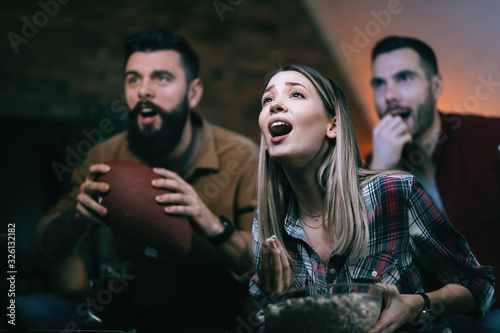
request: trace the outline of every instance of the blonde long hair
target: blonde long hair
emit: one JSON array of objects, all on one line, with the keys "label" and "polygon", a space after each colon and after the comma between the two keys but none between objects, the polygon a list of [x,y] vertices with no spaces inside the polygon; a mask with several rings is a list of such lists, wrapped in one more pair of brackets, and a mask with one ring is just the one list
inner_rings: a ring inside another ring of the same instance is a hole
[{"label": "blonde long hair", "polygon": [[[380,174],[380,172],[362,169],[362,162],[355,136],[354,129],[349,108],[343,92],[334,81],[311,68],[303,65],[288,64],[278,68],[267,75],[265,81],[265,88],[273,76],[280,72],[287,71],[295,71],[304,75],[314,85],[322,100],[327,116],[331,118],[336,117],[337,131],[337,138],[329,141],[328,146],[316,171],[317,182],[324,193],[323,208],[328,222],[324,227],[328,231],[335,250],[339,255],[346,254],[357,257],[368,244],[368,221],[362,191],[362,187]],[[261,241],[275,234],[279,241],[284,245],[283,228],[282,224],[290,203],[293,198],[293,193],[289,182],[281,165],[271,159],[266,149],[262,137],[260,151],[258,190],[258,207],[257,211],[259,222],[260,237]]]}]

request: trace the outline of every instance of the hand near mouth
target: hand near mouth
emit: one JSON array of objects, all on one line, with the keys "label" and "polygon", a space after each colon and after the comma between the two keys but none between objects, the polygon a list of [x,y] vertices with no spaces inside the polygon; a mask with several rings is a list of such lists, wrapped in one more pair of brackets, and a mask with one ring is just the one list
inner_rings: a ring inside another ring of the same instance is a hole
[{"label": "hand near mouth", "polygon": [[[372,144],[373,148],[372,159],[370,169],[376,170],[380,169],[395,168],[400,161],[403,149],[406,144],[410,144],[413,140],[412,135],[407,125],[399,114],[395,115],[389,113],[376,125],[373,131]],[[405,119],[409,114],[407,112]]]},{"label": "hand near mouth", "polygon": [[401,117],[402,119],[406,119],[410,114],[411,112],[412,111],[407,108],[394,108],[386,113],[386,115],[397,116]]}]

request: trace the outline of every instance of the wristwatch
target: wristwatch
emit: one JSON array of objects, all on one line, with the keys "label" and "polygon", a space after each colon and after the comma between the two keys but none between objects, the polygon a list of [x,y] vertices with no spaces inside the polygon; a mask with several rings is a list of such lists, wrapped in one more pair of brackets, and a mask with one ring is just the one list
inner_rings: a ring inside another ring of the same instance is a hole
[{"label": "wristwatch", "polygon": [[417,316],[417,320],[419,323],[423,323],[427,321],[428,321],[431,315],[430,300],[428,296],[424,293],[416,293],[419,295],[424,299],[424,307],[422,311],[418,317]]},{"label": "wristwatch", "polygon": [[220,245],[227,241],[232,235],[235,231],[234,227],[231,223],[225,216],[222,215],[218,217],[220,221],[224,227],[224,230],[219,234],[215,236],[208,238],[208,241],[212,244],[216,246]]}]

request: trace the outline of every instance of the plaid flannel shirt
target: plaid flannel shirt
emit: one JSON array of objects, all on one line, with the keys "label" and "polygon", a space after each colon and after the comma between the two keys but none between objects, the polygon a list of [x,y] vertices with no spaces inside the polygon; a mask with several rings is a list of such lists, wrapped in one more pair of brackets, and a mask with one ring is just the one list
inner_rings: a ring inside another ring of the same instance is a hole
[{"label": "plaid flannel shirt", "polygon": [[[308,240],[292,202],[283,223],[283,227],[285,242],[284,246],[293,260],[292,267],[295,273],[294,287],[298,288],[312,285],[339,282],[360,282],[395,284],[403,295],[436,290],[447,284],[459,284],[470,290],[476,301],[476,314],[483,314],[493,295],[493,277],[491,267],[481,266],[472,254],[466,241],[449,222],[444,214],[437,208],[416,179],[410,175],[381,175],[363,188],[363,192],[369,223],[369,245],[366,253],[360,259],[354,260],[332,253],[329,262],[325,265]],[[258,217],[255,216],[253,226],[253,247],[256,271],[250,282],[250,293],[260,302],[266,296],[259,288],[260,247]],[[451,332],[445,319],[434,318],[432,321],[424,323],[424,327],[417,327],[415,323],[405,325],[400,331],[431,332]],[[433,308],[439,309],[439,305],[434,304]]]}]

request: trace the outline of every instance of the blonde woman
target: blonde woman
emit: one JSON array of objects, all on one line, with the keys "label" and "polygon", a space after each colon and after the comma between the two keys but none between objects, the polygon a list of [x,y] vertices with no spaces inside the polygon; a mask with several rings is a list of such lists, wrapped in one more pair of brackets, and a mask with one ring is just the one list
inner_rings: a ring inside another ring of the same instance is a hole
[{"label": "blonde woman", "polygon": [[[444,317],[470,311],[482,315],[493,294],[493,279],[490,267],[480,266],[463,238],[436,207],[413,176],[392,172],[381,173],[362,169],[349,109],[343,93],[335,82],[309,67],[298,65],[285,65],[269,74],[266,80],[259,122],[262,134],[259,172],[258,207],[253,228],[253,235],[256,273],[250,283],[250,293],[259,300],[272,293],[290,288],[337,282],[359,282],[380,283],[388,285],[388,303],[379,320],[368,332],[391,332],[403,327],[407,330],[418,330],[425,326],[425,332],[445,332],[450,330]],[[419,320],[424,309],[433,315],[427,320]]]}]

